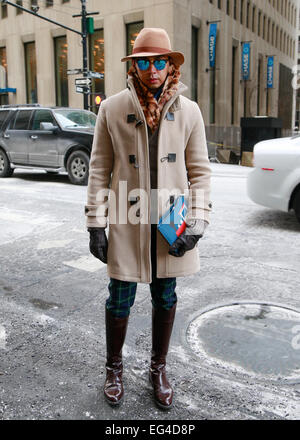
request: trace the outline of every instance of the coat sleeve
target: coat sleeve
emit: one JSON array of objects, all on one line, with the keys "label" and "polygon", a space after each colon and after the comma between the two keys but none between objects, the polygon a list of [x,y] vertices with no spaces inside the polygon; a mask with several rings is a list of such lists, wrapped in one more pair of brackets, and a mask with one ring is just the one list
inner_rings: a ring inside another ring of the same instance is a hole
[{"label": "coat sleeve", "polygon": [[105,103],[104,101],[101,105],[97,118],[95,129],[89,168],[89,178],[87,192],[87,203],[85,207],[86,223],[87,227],[107,227],[108,205],[108,196],[114,157],[113,152],[113,147],[111,137],[107,125]]},{"label": "coat sleeve", "polygon": [[188,210],[186,218],[187,223],[193,219],[201,219],[207,221],[209,224],[209,215],[211,210],[210,193],[210,186],[211,170],[208,155],[206,138],[204,121],[200,110],[198,104],[193,102],[193,117],[190,118],[195,120],[185,151],[185,158],[189,187]]}]

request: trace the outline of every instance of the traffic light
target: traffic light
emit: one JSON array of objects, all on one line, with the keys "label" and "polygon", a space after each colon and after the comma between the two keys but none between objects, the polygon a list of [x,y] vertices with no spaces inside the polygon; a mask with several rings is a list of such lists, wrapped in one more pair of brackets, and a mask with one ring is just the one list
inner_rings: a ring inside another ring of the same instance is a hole
[{"label": "traffic light", "polygon": [[89,17],[86,19],[86,23],[87,33],[89,34],[93,34],[94,32],[94,19],[93,17]]},{"label": "traffic light", "polygon": [[106,99],[106,98],[105,94],[99,93],[97,94],[95,94],[94,103],[95,101],[96,106],[100,106],[101,102],[105,99]]},{"label": "traffic light", "polygon": [[100,95],[96,95],[95,98],[95,103],[96,105],[100,105],[102,100]]}]

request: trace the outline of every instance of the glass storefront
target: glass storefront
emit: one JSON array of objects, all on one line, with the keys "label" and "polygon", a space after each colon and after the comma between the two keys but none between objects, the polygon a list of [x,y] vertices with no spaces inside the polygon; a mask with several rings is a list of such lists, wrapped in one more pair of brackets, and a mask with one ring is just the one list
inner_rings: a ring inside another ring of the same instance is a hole
[{"label": "glass storefront", "polygon": [[54,39],[55,59],[55,70],[56,92],[56,105],[66,107],[69,105],[68,92],[68,77],[67,72],[68,48],[67,39],[64,35],[63,37],[58,37]]},{"label": "glass storefront", "polygon": [[[126,40],[127,44],[126,51],[126,55],[130,55],[132,52],[133,46],[136,38],[139,33],[144,26],[144,22],[140,20],[140,22],[131,23],[126,25]],[[128,62],[127,63],[127,71],[128,71],[132,63]]]},{"label": "glass storefront", "polygon": [[[96,30],[96,31],[88,37],[90,38],[89,42],[90,53],[89,59],[90,64],[89,69],[92,71],[102,73],[104,74],[104,33],[103,29]],[[95,102],[95,98],[96,94],[105,94],[105,79],[92,78],[91,92],[90,101],[90,110],[96,113],[97,109]]]},{"label": "glass storefront", "polygon": [[198,99],[198,28],[192,26],[192,79],[191,96],[192,100],[196,101],[197,103]]},{"label": "glass storefront", "polygon": [[26,83],[26,87],[27,103],[38,103],[37,86],[36,63],[35,41],[29,43],[24,43],[25,61]]},{"label": "glass storefront", "polygon": [[[6,51],[6,47],[1,47],[0,50],[0,66],[1,71],[0,73],[2,78],[1,82],[0,87],[6,88],[7,86],[7,64]],[[0,105],[8,104],[8,94],[6,93],[0,93]]]}]

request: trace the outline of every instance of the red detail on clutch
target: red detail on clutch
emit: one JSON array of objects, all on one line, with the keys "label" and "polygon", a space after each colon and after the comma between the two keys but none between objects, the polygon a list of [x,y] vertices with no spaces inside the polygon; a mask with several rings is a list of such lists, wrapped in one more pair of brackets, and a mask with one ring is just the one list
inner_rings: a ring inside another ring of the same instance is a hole
[{"label": "red detail on clutch", "polygon": [[184,220],[183,222],[177,230],[176,233],[177,236],[179,237],[186,228],[186,224]]}]

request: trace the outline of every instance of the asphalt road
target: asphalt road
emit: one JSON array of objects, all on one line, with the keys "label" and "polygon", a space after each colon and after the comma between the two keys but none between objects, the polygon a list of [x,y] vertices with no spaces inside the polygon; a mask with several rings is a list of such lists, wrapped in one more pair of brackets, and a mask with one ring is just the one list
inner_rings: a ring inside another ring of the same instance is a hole
[{"label": "asphalt road", "polygon": [[[124,351],[124,370],[125,400],[119,409],[108,407],[102,395],[105,367],[104,303],[107,296],[108,279],[104,265],[89,254],[84,212],[87,188],[71,185],[65,175],[52,176],[42,172],[16,171],[13,177],[0,181],[0,419],[182,420],[223,419],[300,419],[300,371],[288,361],[297,363],[300,351],[297,343],[291,344],[298,330],[300,263],[299,237],[300,227],[292,213],[283,213],[255,205],[246,196],[246,177],[251,168],[213,163],[212,196],[213,208],[210,225],[198,246],[202,264],[200,272],[193,276],[177,279],[178,308],[168,359],[168,376],[175,388],[174,408],[164,413],[154,405],[147,375],[151,348],[151,305],[148,285],[139,284],[135,303],[131,313]],[[272,312],[271,307],[277,307],[283,314],[275,337],[265,334],[269,321],[260,320]],[[274,342],[279,350],[289,349],[288,354],[267,352]],[[264,356],[268,359],[269,370],[264,370]],[[213,319],[203,312],[215,312]],[[247,313],[240,322],[244,307]],[[239,349],[230,348],[240,342]],[[249,339],[249,333],[258,339]],[[251,329],[245,327],[250,322]]]}]

